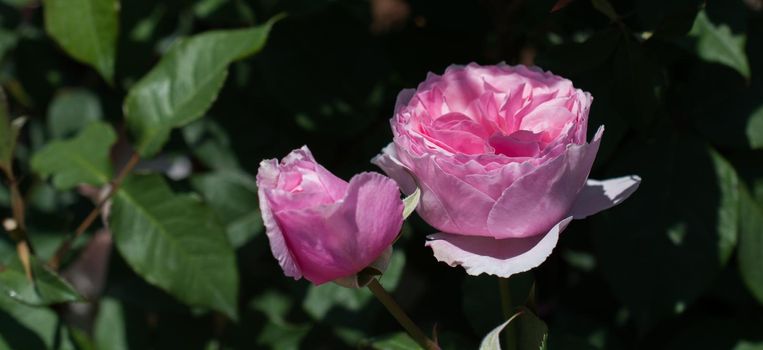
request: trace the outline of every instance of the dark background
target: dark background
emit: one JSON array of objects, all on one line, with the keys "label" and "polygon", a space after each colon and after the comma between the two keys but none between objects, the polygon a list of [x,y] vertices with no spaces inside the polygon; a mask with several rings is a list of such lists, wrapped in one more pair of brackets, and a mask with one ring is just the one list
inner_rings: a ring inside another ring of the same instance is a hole
[{"label": "dark background", "polygon": [[[108,86],[92,69],[72,60],[43,32],[40,4],[22,0],[0,1],[0,78],[16,114],[30,117],[19,152],[22,159],[59,130],[49,124],[53,113],[98,115],[123,131],[121,104],[127,88],[147,72],[175,38],[214,29],[242,27],[260,23],[283,11],[290,16],[276,24],[262,53],[232,65],[225,87],[205,118],[175,133],[161,157],[190,159],[193,177],[172,183],[176,189],[205,193],[200,177],[212,173],[245,171],[252,178],[262,158],[278,158],[307,143],[320,163],[346,180],[359,171],[380,171],[368,162],[392,139],[389,123],[397,92],[425,80],[427,72],[442,73],[449,64],[534,64],[567,78],[594,96],[588,135],[603,123],[607,128],[591,177],[598,179],[638,173],[643,179],[641,187],[625,204],[569,226],[549,260],[536,270],[511,278],[514,301],[520,305],[534,280],[538,315],[549,325],[551,349],[763,349],[763,238],[763,4],[760,0],[688,1],[611,1],[617,18],[608,18],[603,1],[574,0],[552,13],[555,1],[284,0],[122,1],[115,86]],[[281,349],[394,348],[387,337],[401,330],[366,290],[350,291],[332,285],[317,287],[282,276],[260,226],[256,232],[245,232],[237,250],[241,280],[241,322],[233,324],[181,304],[136,276],[114,251],[105,290],[96,302],[112,316],[61,324],[83,327],[98,348]],[[472,277],[436,261],[422,242],[434,230],[414,215],[406,225],[390,272],[382,280],[416,322],[429,331],[435,324],[444,349],[475,349],[483,335],[503,321],[495,277]],[[29,173],[23,180],[30,201],[30,226],[40,232],[36,246],[52,246],[92,208],[88,201],[73,193],[59,193]],[[17,334],[20,344],[38,344],[42,336],[17,323],[0,309],[0,332]],[[257,210],[252,191],[240,194],[238,210]],[[0,196],[4,213],[8,212],[7,196]]]}]

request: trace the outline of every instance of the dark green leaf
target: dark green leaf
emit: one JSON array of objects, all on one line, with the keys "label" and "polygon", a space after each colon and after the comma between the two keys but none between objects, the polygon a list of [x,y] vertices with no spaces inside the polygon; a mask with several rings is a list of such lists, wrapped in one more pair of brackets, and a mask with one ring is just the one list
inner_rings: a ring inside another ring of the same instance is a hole
[{"label": "dark green leaf", "polygon": [[754,149],[763,149],[763,104],[759,107],[754,111],[753,111],[749,118],[747,123],[746,132],[750,146]]},{"label": "dark green leaf", "polygon": [[23,265],[15,254],[0,272],[0,290],[2,290],[3,294],[19,302],[32,306],[43,306],[53,304],[82,300],[82,298],[69,283],[64,280],[36,258],[33,255],[30,260],[34,283],[28,280]]},{"label": "dark green leaf", "polygon": [[517,345],[518,350],[545,350],[547,345],[548,332],[549,332],[548,328],[545,323],[527,308],[522,307],[523,313],[516,322],[518,323],[517,337],[518,337]]},{"label": "dark green leaf", "polygon": [[97,317],[94,322],[93,339],[97,349],[102,350],[125,350],[130,349],[126,328],[128,320],[123,308],[119,301],[111,298],[105,298],[100,301]]},{"label": "dark green leaf", "polygon": [[759,302],[763,304],[763,269],[761,269],[761,263],[763,260],[763,206],[757,201],[752,196],[746,188],[740,186],[740,214],[739,261],[739,269],[743,280],[752,294],[756,297]]},{"label": "dark green leaf", "polygon": [[750,79],[750,66],[745,51],[745,35],[734,35],[728,26],[724,25],[717,25],[711,22],[704,10],[700,11],[689,34],[692,37],[696,39],[696,53],[703,59],[712,62],[720,63],[728,66],[736,70],[744,77]]},{"label": "dark green leaf", "polygon": [[228,170],[191,177],[191,183],[226,225],[229,240],[235,248],[239,248],[257,234],[263,231],[261,217],[258,206],[258,200],[256,182],[250,175],[239,171]]},{"label": "dark green leaf", "polygon": [[94,122],[89,125],[73,139],[62,141],[54,141],[48,144],[33,156],[31,163],[32,169],[44,177],[53,176],[53,185],[62,190],[70,189],[80,184],[103,185],[109,182],[112,176],[112,170],[109,158],[109,151],[111,146],[116,140],[116,135],[109,124],[102,122]]},{"label": "dark green leaf", "polygon": [[266,345],[273,349],[295,350],[300,349],[300,343],[312,327],[308,324],[292,324],[286,320],[286,315],[292,306],[292,300],[285,296],[271,291],[268,291],[252,300],[250,307],[261,312],[267,316],[267,322],[261,331],[257,339],[258,345]]},{"label": "dark green leaf", "polygon": [[[633,140],[613,163],[609,175],[631,173],[638,173],[644,180],[638,192],[622,205],[599,214],[591,218],[594,245],[599,263],[616,296],[625,304],[639,326],[648,327],[661,318],[683,312],[714,280],[727,261],[734,246],[738,203],[736,199],[739,180],[730,165],[703,142],[690,135],[665,133],[648,142]],[[702,195],[696,196],[699,188]]]},{"label": "dark green leaf", "polygon": [[239,168],[238,160],[231,147],[229,138],[226,132],[222,127],[212,120],[206,119],[202,119],[188,125],[182,129],[184,138],[187,144],[191,147],[193,154],[203,162],[208,167],[215,169],[232,169]]},{"label": "dark green leaf", "polygon": [[172,46],[159,63],[145,76],[130,89],[124,103],[125,116],[132,131],[137,138],[136,147],[143,156],[150,156],[156,153],[168,139],[170,131],[174,128],[183,126],[201,117],[209,108],[222,87],[227,74],[227,68],[230,63],[253,54],[262,49],[272,26],[280,17],[275,17],[264,25],[247,29],[211,31],[181,40]]},{"label": "dark green leaf", "polygon": [[44,0],[45,27],[48,34],[56,40],[67,53],[76,59],[95,68],[107,82],[113,82],[118,30],[118,15],[119,3],[115,0]]},{"label": "dark green leaf", "polygon": [[110,227],[114,235],[116,246],[129,265],[148,282],[163,289],[187,304],[212,308],[236,319],[237,311],[238,275],[233,250],[225,237],[224,228],[212,212],[199,201],[191,196],[174,194],[160,175],[129,177],[114,199],[110,220]]},{"label": "dark green leaf", "polygon": [[422,348],[406,333],[402,332],[396,333],[374,339],[370,341],[369,347],[376,350],[418,350]]},{"label": "dark green leaf", "polygon": [[650,124],[657,117],[658,103],[656,78],[658,69],[647,55],[641,43],[636,40],[630,33],[623,33],[614,55],[612,80],[614,84],[613,98],[618,110],[632,126],[643,128]]},{"label": "dark green leaf", "polygon": [[612,21],[617,21],[619,17],[614,8],[608,0],[591,0],[593,6],[597,10],[606,16]]},{"label": "dark green leaf", "polygon": [[0,298],[0,342],[0,349],[44,349],[73,350],[77,349],[68,336],[68,331],[55,311],[49,308],[28,306],[20,303],[2,294]]},{"label": "dark green leaf", "polygon": [[510,341],[514,341],[516,346],[515,348],[519,350],[544,350],[546,346],[548,334],[548,328],[544,322],[536,316],[533,312],[523,306],[518,313],[514,314],[511,318],[495,328],[484,337],[480,346],[479,350],[500,350],[500,334],[508,324],[517,324],[516,339],[507,339]]},{"label": "dark green leaf", "polygon": [[47,117],[47,127],[52,137],[57,138],[63,138],[68,137],[79,132],[92,122],[102,119],[102,112],[101,105],[96,95],[84,89],[75,89],[62,92],[55,97],[48,108]]}]

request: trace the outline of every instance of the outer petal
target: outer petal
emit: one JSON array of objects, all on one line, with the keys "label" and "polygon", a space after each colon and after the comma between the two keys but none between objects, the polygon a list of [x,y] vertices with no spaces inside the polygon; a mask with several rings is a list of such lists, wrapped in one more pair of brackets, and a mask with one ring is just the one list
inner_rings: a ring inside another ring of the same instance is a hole
[{"label": "outer petal", "polygon": [[395,145],[394,143],[389,143],[382,151],[382,153],[373,158],[370,162],[381,168],[386,174],[397,182],[404,194],[409,195],[414,192],[417,187],[415,181],[411,175],[410,170],[404,165],[400,161],[397,156]]},{"label": "outer petal", "polygon": [[398,93],[395,106],[394,113],[397,113],[403,109],[411,100],[416,93],[416,89],[403,89]]},{"label": "outer petal", "polygon": [[299,263],[305,278],[316,284],[320,284],[336,279],[353,275],[372,263],[391,245],[401,228],[403,205],[397,185],[390,179],[375,173],[363,173],[356,176],[351,180],[345,197],[339,202],[333,205],[301,210],[288,210],[277,212],[276,217],[294,256]]},{"label": "outer petal", "polygon": [[546,232],[557,222],[568,214],[580,190],[585,183],[596,155],[604,128],[600,127],[591,144],[575,145],[569,146],[566,152],[545,164],[541,165],[532,172],[519,179],[505,190],[488,215],[488,227],[495,238],[513,238],[534,236]]},{"label": "outer petal", "polygon": [[479,236],[491,236],[487,224],[488,214],[496,203],[494,199],[463,180],[444,171],[431,155],[419,158],[412,157],[412,171],[415,175],[421,188],[421,200],[417,210],[418,214],[428,223],[439,230],[445,232]]},{"label": "outer petal", "polygon": [[277,223],[270,206],[269,200],[265,193],[274,183],[272,176],[277,175],[277,160],[272,159],[261,162],[257,177],[259,205],[264,224],[266,228],[266,233],[270,243],[271,250],[273,255],[278,261],[285,275],[298,279],[302,277],[302,272],[291,253],[281,230]]},{"label": "outer petal", "polygon": [[582,219],[619,204],[636,191],[640,184],[641,178],[635,175],[630,175],[601,181],[589,179],[577,198],[570,212],[574,219]]},{"label": "outer petal", "polygon": [[498,240],[486,237],[478,237],[439,233],[428,236],[427,246],[432,248],[436,259],[451,266],[459,265],[465,268],[467,273],[475,276],[484,273],[506,278],[514,274],[526,271],[538,266],[549,256],[556,245],[560,234],[572,219],[572,217],[567,217],[552,227],[548,233],[532,237],[499,239]]}]

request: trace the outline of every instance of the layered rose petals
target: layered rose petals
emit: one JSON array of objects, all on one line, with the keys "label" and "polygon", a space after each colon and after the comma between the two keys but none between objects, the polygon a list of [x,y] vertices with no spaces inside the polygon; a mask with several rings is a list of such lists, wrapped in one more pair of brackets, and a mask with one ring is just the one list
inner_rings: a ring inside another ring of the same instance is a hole
[{"label": "layered rose petals", "polygon": [[423,219],[442,232],[431,237],[427,244],[434,250],[436,258],[449,264],[464,266],[470,274],[488,273],[505,276],[534,267],[541,263],[554,247],[559,234],[573,218],[581,218],[619,203],[636,190],[639,177],[629,177],[627,181],[608,182],[587,181],[603,132],[602,126],[589,144],[586,138],[588,114],[592,100],[590,94],[575,88],[569,80],[533,68],[506,65],[486,66],[471,64],[467,66],[450,66],[442,76],[432,74],[415,90],[404,90],[398,97],[392,124],[394,142],[373,160],[409,194],[418,185],[421,189],[421,201],[417,210]]},{"label": "layered rose petals", "polygon": [[273,253],[286,275],[297,279],[303,277],[316,284],[320,284],[354,275],[373,263],[389,248],[397,236],[401,227],[403,206],[398,186],[393,180],[376,173],[362,173],[355,176],[348,183],[336,177],[316,162],[308,149],[304,147],[294,151],[280,163],[276,159],[262,161],[257,178],[261,211]]}]

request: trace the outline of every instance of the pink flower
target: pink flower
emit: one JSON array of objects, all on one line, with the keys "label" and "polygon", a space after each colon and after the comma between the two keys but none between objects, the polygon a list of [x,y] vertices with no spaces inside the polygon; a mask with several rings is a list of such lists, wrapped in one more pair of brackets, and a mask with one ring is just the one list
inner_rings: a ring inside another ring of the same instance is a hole
[{"label": "pink flower", "polygon": [[355,176],[348,183],[332,174],[316,162],[308,148],[304,146],[288,154],[279,164],[278,159],[262,160],[258,171],[257,180],[260,208],[273,254],[286,275],[298,279],[303,277],[317,285],[339,279],[344,281],[373,263],[379,258],[383,260],[401,228],[403,207],[398,186],[390,179],[378,173],[362,173]]},{"label": "pink flower", "polygon": [[449,66],[441,77],[432,73],[416,90],[404,90],[399,94],[392,125],[395,140],[372,161],[398,182],[405,193],[410,193],[418,185],[423,193],[417,212],[423,219],[442,232],[430,236],[426,245],[432,248],[437,259],[452,266],[461,265],[472,275],[487,273],[504,277],[536,267],[545,260],[556,244],[559,234],[573,218],[579,219],[618,204],[635,191],[640,181],[637,175],[603,181],[587,180],[604,130],[601,126],[590,143],[586,142],[587,120],[592,98],[590,94],[574,87],[570,81],[535,68],[508,65],[484,66],[472,64],[467,66]]}]

